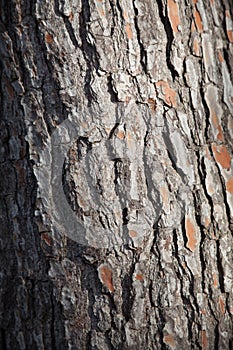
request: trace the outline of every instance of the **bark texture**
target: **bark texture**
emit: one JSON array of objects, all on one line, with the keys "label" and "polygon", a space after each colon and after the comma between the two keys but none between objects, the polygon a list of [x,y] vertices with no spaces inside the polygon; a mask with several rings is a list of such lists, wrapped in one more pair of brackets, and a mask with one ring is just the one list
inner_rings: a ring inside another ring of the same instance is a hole
[{"label": "bark texture", "polygon": [[[1,60],[1,107],[0,186],[1,206],[0,341],[0,349],[107,349],[219,349],[233,349],[232,332],[233,299],[232,295],[233,163],[232,159],[233,109],[232,67],[233,57],[233,29],[231,0],[51,0],[1,0],[0,44]],[[62,218],[69,223],[62,228],[58,224],[58,211],[61,217],[65,200],[84,230],[83,237],[78,229],[75,237],[65,211]],[[59,169],[52,155],[60,153],[60,144],[68,147],[65,160]],[[61,171],[64,197],[57,196],[53,178]],[[76,139],[70,136],[76,124],[78,132]]]}]

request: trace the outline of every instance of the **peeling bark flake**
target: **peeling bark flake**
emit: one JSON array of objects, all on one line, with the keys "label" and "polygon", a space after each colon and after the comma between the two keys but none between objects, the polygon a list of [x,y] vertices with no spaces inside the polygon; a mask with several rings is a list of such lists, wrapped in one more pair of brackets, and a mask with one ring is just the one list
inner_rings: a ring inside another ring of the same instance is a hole
[{"label": "peeling bark flake", "polygon": [[173,349],[175,349],[176,343],[174,337],[174,335],[173,334],[169,334],[167,335],[166,335],[163,337],[164,343],[168,345]]},{"label": "peeling bark flake", "polygon": [[231,166],[231,158],[229,153],[225,145],[219,145],[213,144],[212,147],[212,149],[214,153],[215,160],[216,160],[218,164],[220,164],[223,169],[225,169],[229,170]]},{"label": "peeling bark flake", "polygon": [[112,271],[109,267],[105,265],[101,265],[98,270],[99,274],[99,277],[104,286],[112,293],[114,293],[114,288],[113,284],[112,277],[113,276]]},{"label": "peeling bark flake", "polygon": [[130,23],[126,23],[126,29],[127,37],[130,41],[133,37],[133,35]]},{"label": "peeling bark flake", "polygon": [[199,11],[196,9],[194,9],[194,17],[195,23],[197,28],[200,33],[203,32],[203,26],[201,17]]},{"label": "peeling bark flake", "polygon": [[53,43],[53,36],[51,34],[47,33],[46,33],[45,37],[46,43],[51,44]]},{"label": "peeling bark flake", "polygon": [[169,20],[170,20],[173,32],[176,33],[178,32],[178,26],[179,26],[181,22],[179,14],[179,8],[177,2],[173,0],[168,0],[168,12]]},{"label": "peeling bark flake", "polygon": [[231,178],[227,181],[226,186],[227,193],[228,192],[232,194],[233,194],[233,178]]},{"label": "peeling bark flake", "polygon": [[191,250],[192,252],[194,251],[196,247],[198,242],[197,239],[197,235],[195,227],[193,223],[189,217],[188,217],[185,222],[185,227],[187,239],[188,240],[187,244],[187,248]]},{"label": "peeling bark flake", "polygon": [[207,350],[208,348],[208,339],[206,333],[205,329],[204,331],[203,329],[201,332],[201,338],[202,350]]},{"label": "peeling bark flake", "polygon": [[156,86],[161,88],[162,90],[162,92],[165,98],[166,103],[171,106],[176,107],[177,104],[176,99],[176,92],[171,88],[170,87],[167,81],[166,81],[161,80],[156,83]]}]

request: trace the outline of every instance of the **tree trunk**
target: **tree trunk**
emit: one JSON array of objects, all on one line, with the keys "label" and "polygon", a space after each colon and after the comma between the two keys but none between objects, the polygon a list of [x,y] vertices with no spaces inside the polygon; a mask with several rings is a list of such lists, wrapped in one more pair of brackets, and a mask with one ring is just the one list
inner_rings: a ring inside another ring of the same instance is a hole
[{"label": "tree trunk", "polygon": [[232,116],[233,94],[231,79],[233,56],[233,27],[230,0],[151,0],[145,1],[131,0],[7,0],[1,3],[1,169],[1,238],[0,242],[1,260],[0,349],[140,349],[232,349],[232,316],[233,312],[232,283],[233,171],[232,150],[233,120]]}]

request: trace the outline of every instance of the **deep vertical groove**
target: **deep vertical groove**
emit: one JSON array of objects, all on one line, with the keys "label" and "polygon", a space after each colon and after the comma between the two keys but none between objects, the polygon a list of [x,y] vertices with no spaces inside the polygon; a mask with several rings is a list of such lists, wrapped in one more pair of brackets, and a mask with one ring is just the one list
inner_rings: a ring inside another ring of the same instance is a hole
[{"label": "deep vertical groove", "polygon": [[[171,73],[173,80],[174,81],[176,77],[180,76],[179,75],[171,61],[171,50],[174,37],[172,29],[168,16],[167,11],[167,6],[164,10],[164,8],[162,0],[156,0],[158,5],[158,9],[160,18],[163,24],[167,37],[166,54],[166,58],[167,66]],[[165,10],[165,14],[164,16],[164,12]]]},{"label": "deep vertical groove", "polygon": [[140,29],[139,27],[137,18],[138,14],[138,10],[135,3],[135,0],[133,0],[133,6],[135,14],[134,18],[134,22],[135,28],[137,35],[137,39],[140,49],[140,61],[142,68],[146,74],[147,72],[147,55],[140,37]]}]

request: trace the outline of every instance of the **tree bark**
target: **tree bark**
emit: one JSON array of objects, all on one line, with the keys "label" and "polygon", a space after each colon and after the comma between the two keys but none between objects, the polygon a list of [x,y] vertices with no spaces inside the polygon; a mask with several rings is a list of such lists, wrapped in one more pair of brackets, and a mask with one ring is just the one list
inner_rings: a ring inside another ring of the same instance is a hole
[{"label": "tree bark", "polygon": [[232,349],[232,317],[233,311],[232,286],[233,172],[232,150],[233,122],[232,112],[233,98],[232,78],[233,44],[232,8],[229,0],[147,0],[65,0],[43,1],[1,0],[1,117],[0,190],[1,200],[0,349],[7,349],[212,349]]}]

